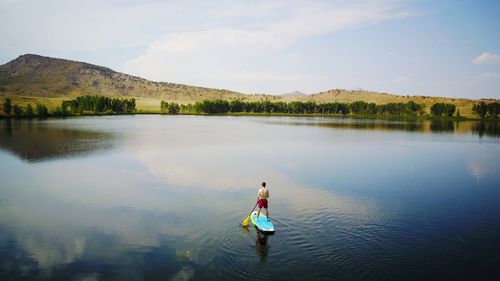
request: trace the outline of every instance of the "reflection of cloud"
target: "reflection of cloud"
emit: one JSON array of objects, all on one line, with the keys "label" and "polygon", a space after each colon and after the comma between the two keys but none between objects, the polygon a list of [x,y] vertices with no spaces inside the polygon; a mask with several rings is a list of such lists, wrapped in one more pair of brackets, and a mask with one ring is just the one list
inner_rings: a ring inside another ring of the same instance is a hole
[{"label": "reflection of cloud", "polygon": [[39,267],[43,270],[48,271],[55,266],[72,262],[73,261],[82,255],[85,249],[85,238],[79,237],[73,238],[69,236],[58,234],[56,240],[52,233],[51,234],[38,230],[34,232],[22,232],[17,234],[16,242],[21,248],[26,249],[37,262]]},{"label": "reflection of cloud", "polygon": [[173,275],[170,280],[173,281],[186,281],[191,279],[194,274],[194,270],[191,267],[185,266],[183,267],[182,267],[180,271]]},{"label": "reflection of cloud", "polygon": [[[104,155],[95,155],[91,157],[44,162],[31,166],[23,162],[2,166],[0,176],[22,173],[23,177],[7,177],[1,188],[4,201],[0,206],[0,223],[15,231],[11,236],[36,259],[44,270],[79,259],[86,255],[104,254],[116,258],[123,247],[152,248],[159,246],[161,237],[173,237],[175,249],[186,259],[205,265],[216,254],[207,254],[202,251],[213,245],[214,237],[225,237],[225,227],[236,225],[255,203],[257,188],[262,180],[268,181],[271,192],[271,215],[290,217],[290,221],[310,223],[316,226],[342,218],[354,226],[364,221],[377,222],[387,216],[374,202],[337,194],[333,191],[307,186],[295,180],[294,171],[315,168],[304,166],[304,157],[318,155],[316,150],[312,150],[315,129],[298,135],[292,126],[284,126],[278,134],[275,127],[261,122],[247,122],[248,118],[234,122],[234,118],[188,117],[155,118],[139,124],[142,130],[133,127],[124,138],[124,145]],[[110,243],[114,252],[102,253],[103,245],[95,242]],[[178,276],[187,276],[188,270]]]},{"label": "reflection of cloud", "polygon": [[467,166],[469,174],[478,182],[487,175],[492,172],[492,169],[488,164],[480,162],[470,161]]},{"label": "reflection of cloud", "polygon": [[[328,211],[332,213],[355,215],[361,217],[377,215],[376,206],[370,203],[359,201],[348,197],[340,196],[332,192],[310,187],[306,187],[298,183],[291,181],[290,177],[280,172],[271,166],[265,164],[265,160],[248,158],[238,159],[242,149],[226,145],[222,147],[201,148],[185,150],[174,149],[170,150],[142,152],[136,155],[140,162],[149,170],[152,175],[169,184],[193,190],[197,190],[201,188],[213,191],[236,190],[257,190],[261,180],[267,181],[271,192],[270,203],[276,198],[276,202],[285,202],[291,213],[314,212],[319,209]],[[252,154],[258,153],[247,147],[247,153]],[[225,201],[221,197],[221,204]]]},{"label": "reflection of cloud", "polygon": [[156,150],[142,151],[136,156],[139,161],[148,168],[149,172],[154,176],[161,179],[167,183],[173,185],[187,187],[206,187],[212,190],[219,190],[249,188],[258,184],[262,177],[268,177],[269,171],[263,169],[263,166],[245,165],[245,160],[232,153],[236,149],[229,146],[212,146],[210,147],[185,149],[165,150],[160,151]]}]

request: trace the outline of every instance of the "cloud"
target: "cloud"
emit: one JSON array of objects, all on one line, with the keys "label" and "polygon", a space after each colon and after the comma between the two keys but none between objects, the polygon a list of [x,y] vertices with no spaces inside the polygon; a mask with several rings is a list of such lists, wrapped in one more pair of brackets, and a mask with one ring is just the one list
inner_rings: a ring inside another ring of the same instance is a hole
[{"label": "cloud", "polygon": [[291,56],[293,45],[303,40],[326,35],[340,30],[364,27],[388,20],[407,17],[413,14],[403,10],[400,5],[390,1],[355,1],[336,4],[313,2],[306,7],[299,3],[290,4],[280,1],[284,16],[254,28],[244,27],[222,27],[191,31],[170,32],[162,38],[152,42],[144,53],[124,64],[122,71],[157,81],[166,81],[211,87],[221,87],[246,92],[286,91],[290,88],[298,88],[306,82],[316,82],[323,78],[314,78],[303,73],[294,67],[293,63],[297,56]]},{"label": "cloud", "polygon": [[493,64],[500,63],[500,56],[496,54],[487,52],[483,52],[482,54],[475,58],[472,62],[475,64]]}]

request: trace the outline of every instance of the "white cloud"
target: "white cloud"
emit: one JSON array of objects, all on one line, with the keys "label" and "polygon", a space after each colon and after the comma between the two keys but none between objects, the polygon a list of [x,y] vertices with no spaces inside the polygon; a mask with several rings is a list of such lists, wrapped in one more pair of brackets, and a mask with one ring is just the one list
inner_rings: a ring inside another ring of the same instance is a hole
[{"label": "white cloud", "polygon": [[387,20],[412,16],[392,1],[357,1],[341,3],[308,3],[307,7],[300,3],[280,2],[283,16],[256,28],[213,28],[194,31],[169,32],[164,38],[152,42],[143,54],[125,63],[122,71],[157,81],[165,81],[221,88],[226,88],[246,92],[283,92],[298,88],[306,82],[316,82],[322,78],[314,78],[293,67],[293,62],[298,56],[289,56],[288,48],[298,41],[335,32],[344,29],[357,28]]},{"label": "white cloud", "polygon": [[500,63],[500,56],[496,54],[487,52],[483,52],[483,53],[474,59],[473,62],[475,64],[493,64]]}]

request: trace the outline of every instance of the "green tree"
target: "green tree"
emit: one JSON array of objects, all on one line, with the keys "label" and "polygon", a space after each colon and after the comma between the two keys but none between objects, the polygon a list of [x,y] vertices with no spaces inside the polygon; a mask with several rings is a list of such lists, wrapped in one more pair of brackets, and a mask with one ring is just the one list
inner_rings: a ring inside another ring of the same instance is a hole
[{"label": "green tree", "polygon": [[32,105],[29,103],[26,108],[26,116],[31,118],[32,117],[34,116],[34,113]]},{"label": "green tree", "polygon": [[180,107],[177,103],[173,103],[173,102],[169,104],[168,105],[167,110],[168,114],[175,114],[179,113],[180,109]]},{"label": "green tree", "polygon": [[12,108],[15,118],[16,116],[17,118],[22,116],[23,112],[21,107],[16,104],[14,104]]},{"label": "green tree", "polygon": [[12,103],[10,98],[6,98],[4,101],[3,106],[3,110],[6,115],[10,115],[12,111]]},{"label": "green tree", "polygon": [[244,103],[242,101],[238,100],[234,100],[230,102],[230,111],[234,113],[235,112],[242,112],[244,109]]},{"label": "green tree", "polygon": [[447,103],[445,104],[444,105],[444,113],[449,117],[453,116],[454,112],[455,114],[456,106],[453,104]]},{"label": "green tree", "polygon": [[48,117],[48,110],[46,106],[40,103],[37,103],[36,108],[36,115],[40,118],[44,118]]},{"label": "green tree", "polygon": [[445,111],[445,104],[443,103],[436,103],[432,105],[430,109],[432,114],[432,115],[437,116],[442,116]]},{"label": "green tree", "polygon": [[166,111],[166,107],[168,103],[164,102],[166,101],[161,100],[160,107],[160,109],[161,113],[165,113]]},{"label": "green tree", "polygon": [[51,110],[51,114],[54,116],[63,116],[63,114],[60,106],[58,106],[56,107]]},{"label": "green tree", "polygon": [[478,114],[481,117],[479,118],[484,118],[486,116],[487,112],[487,106],[485,102],[481,102],[478,104],[474,104],[472,109],[474,113]]},{"label": "green tree", "polygon": [[498,118],[498,114],[500,114],[500,103],[496,102],[492,102],[494,103],[490,103],[486,106],[487,108],[487,110],[489,117],[494,118]]},{"label": "green tree", "polygon": [[64,99],[61,103],[61,112],[62,116],[66,116],[69,115],[69,112],[68,108],[70,107],[70,102],[68,101],[64,101]]},{"label": "green tree", "polygon": [[409,101],[406,105],[406,113],[412,115],[416,115],[421,114],[423,110],[423,106],[414,102],[415,101]]},{"label": "green tree", "polygon": [[222,100],[218,99],[220,100],[204,100],[201,102],[196,102],[194,107],[195,107],[196,112],[201,112],[210,114],[219,113],[227,113],[230,109],[230,105],[228,101]]}]

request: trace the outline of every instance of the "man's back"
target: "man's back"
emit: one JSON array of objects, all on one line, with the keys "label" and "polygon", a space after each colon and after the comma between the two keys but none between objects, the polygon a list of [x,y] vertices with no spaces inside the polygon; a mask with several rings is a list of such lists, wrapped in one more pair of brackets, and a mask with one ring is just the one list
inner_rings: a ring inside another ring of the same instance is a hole
[{"label": "man's back", "polygon": [[266,188],[263,187],[259,189],[258,194],[259,199],[268,199],[269,197],[269,190]]}]

